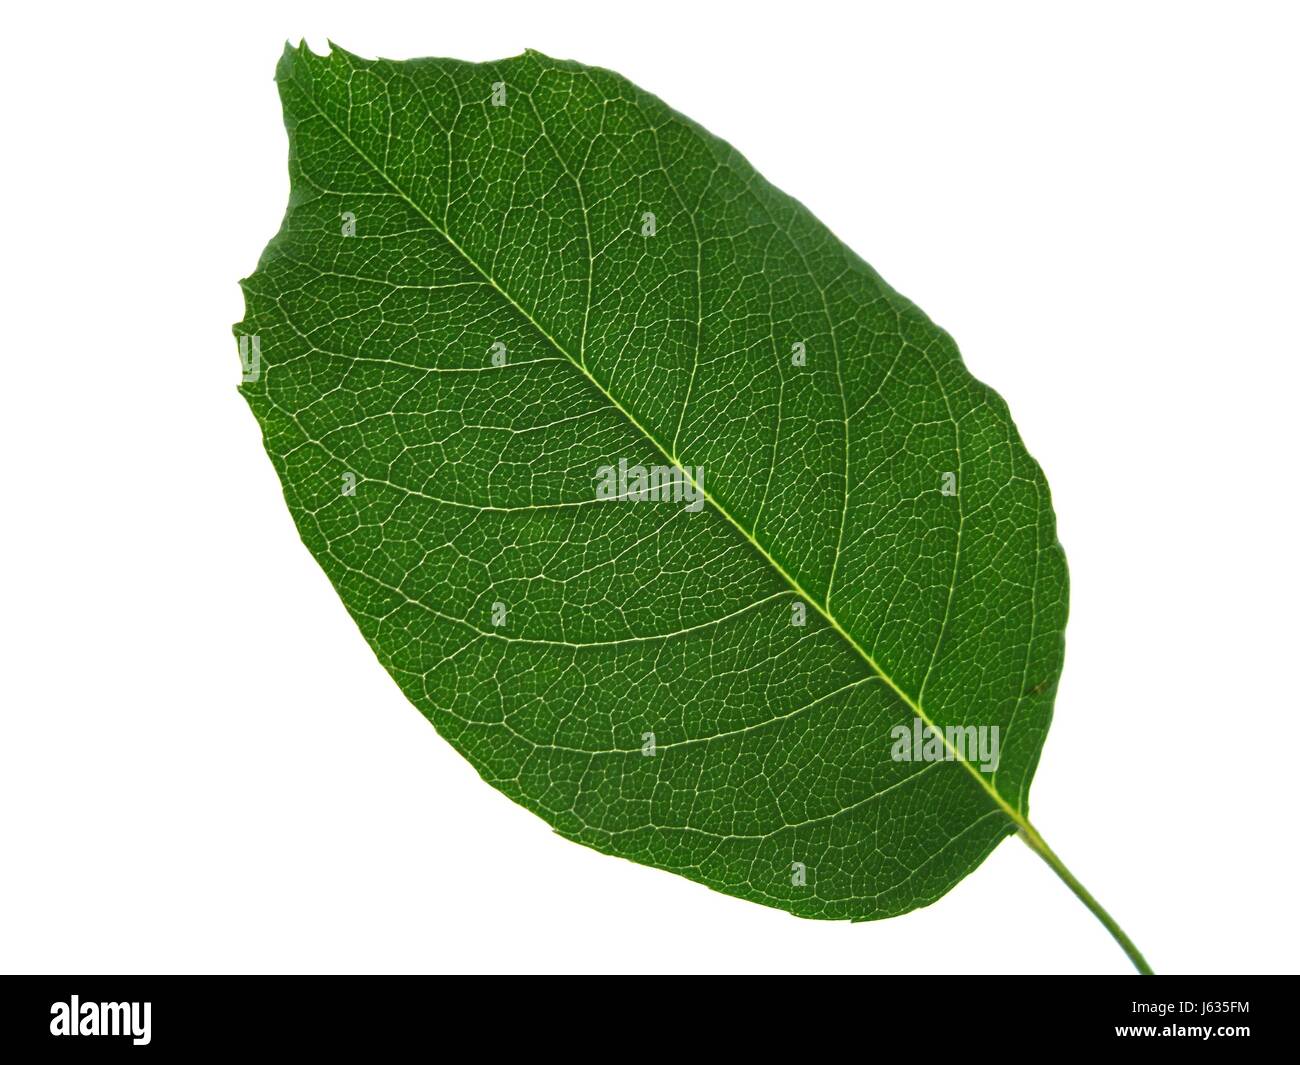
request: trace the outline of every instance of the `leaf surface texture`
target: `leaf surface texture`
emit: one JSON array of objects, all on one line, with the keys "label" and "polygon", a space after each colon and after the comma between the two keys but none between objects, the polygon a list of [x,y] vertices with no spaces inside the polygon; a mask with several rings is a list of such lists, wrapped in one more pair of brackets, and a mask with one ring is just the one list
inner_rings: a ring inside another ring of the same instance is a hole
[{"label": "leaf surface texture", "polygon": [[[796,201],[764,181],[737,151],[615,73],[530,53],[497,63],[365,61],[336,48],[324,56],[288,48],[277,71],[290,140],[291,201],[283,225],[245,285],[247,312],[235,332],[259,337],[260,373],[243,385],[298,529],[384,666],[414,704],[490,783],[575,841],[807,917],[868,919],[900,914],[942,896],[1016,828],[1048,725],[1061,664],[1067,581],[1046,485],[998,396],[968,374],[952,341]],[[920,715],[937,726],[998,726],[1001,746],[996,773],[956,761],[894,761],[892,730]],[[698,469],[704,507],[596,499],[597,470],[618,463]]]}]

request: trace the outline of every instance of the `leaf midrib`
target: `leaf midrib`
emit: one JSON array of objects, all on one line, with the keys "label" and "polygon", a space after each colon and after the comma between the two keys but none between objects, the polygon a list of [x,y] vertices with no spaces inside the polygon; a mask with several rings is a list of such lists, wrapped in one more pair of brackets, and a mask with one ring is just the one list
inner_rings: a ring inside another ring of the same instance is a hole
[{"label": "leaf midrib", "polygon": [[441,225],[350,137],[317,102],[311,88],[290,74],[290,80],[301,90],[316,112],[360,158],[472,268],[566,360],[590,382],[614,409],[674,466],[680,468],[699,495],[733,526],[786,583],[820,615],[922,722],[941,738],[951,761],[959,762],[999,808],[1032,840],[1042,841],[1037,830],[963,755],[949,740],[945,730],[937,725],[918,702],[892,678],[819,599],[809,594],[795,577],[727,509],[696,482],[690,471],[669,448],[665,447],[586,367],[585,362],[576,358],[523,306],[510,295],[459,243],[445,227]]}]

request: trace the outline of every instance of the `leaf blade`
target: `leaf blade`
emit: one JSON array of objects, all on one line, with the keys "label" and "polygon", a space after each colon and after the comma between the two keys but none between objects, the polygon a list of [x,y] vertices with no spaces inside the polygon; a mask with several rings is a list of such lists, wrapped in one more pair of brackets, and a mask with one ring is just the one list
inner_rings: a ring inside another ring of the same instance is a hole
[{"label": "leaf blade", "polygon": [[[283,230],[246,286],[250,312],[240,329],[267,334],[267,374],[246,388],[300,529],[384,664],[415,703],[491,782],[576,840],[807,916],[867,918],[898,914],[941,896],[1016,827],[1051,712],[1064,622],[1065,574],[1045,485],[997,397],[965,373],[952,342],[796,203],[761,180],[735,151],[616,76],[530,54],[497,64],[371,62],[296,49],[280,63],[295,189]],[[616,454],[650,464],[659,456],[708,471],[709,518],[648,506],[593,507],[581,476]],[[1012,768],[992,793],[967,767],[887,761],[889,729],[921,712],[931,722],[1006,726]],[[347,200],[364,205],[364,242],[325,239]],[[520,637],[491,630],[486,606],[509,599]],[[361,466],[359,496],[330,498],[331,476]],[[784,343],[803,343],[821,364],[784,367]],[[483,367],[491,344],[507,345],[511,378]],[[640,586],[615,564],[628,559],[653,577],[647,606]],[[482,547],[525,537],[518,565]],[[641,205],[659,206],[653,238],[635,231]],[[802,631],[788,624],[794,596],[814,607]],[[583,175],[614,175],[623,182],[588,196]],[[466,567],[482,572],[464,588],[439,586]],[[487,89],[498,82],[514,100],[493,112]],[[955,497],[939,493],[945,458],[959,485]],[[635,738],[654,730],[660,753],[644,758]],[[620,677],[648,695],[621,706]],[[667,659],[682,690],[655,681]],[[790,883],[795,862],[812,867],[807,884]],[[550,548],[559,543],[591,567],[573,565]],[[993,648],[993,665],[966,661]]]}]

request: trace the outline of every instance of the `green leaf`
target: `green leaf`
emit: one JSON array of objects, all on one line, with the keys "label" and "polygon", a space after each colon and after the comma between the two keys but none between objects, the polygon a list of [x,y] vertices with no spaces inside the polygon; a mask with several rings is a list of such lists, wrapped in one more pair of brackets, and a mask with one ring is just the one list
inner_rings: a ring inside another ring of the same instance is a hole
[{"label": "green leaf", "polygon": [[[867,920],[901,914],[940,898],[1017,829],[1070,883],[1072,879],[1026,819],[1028,790],[1047,731],[1062,659],[1068,583],[1046,484],[998,396],[968,374],[952,341],[797,202],[770,185],[731,147],[614,73],[532,53],[495,63],[365,61],[336,48],[323,57],[289,47],[276,72],[290,139],[291,199],[282,227],[245,283],[244,386],[298,529],[380,660],[412,702],[488,781],[572,840],[804,917]],[[599,498],[612,469],[616,495],[656,468],[684,470],[643,498]],[[1074,880],[1071,885],[1118,937],[1124,935]]]}]

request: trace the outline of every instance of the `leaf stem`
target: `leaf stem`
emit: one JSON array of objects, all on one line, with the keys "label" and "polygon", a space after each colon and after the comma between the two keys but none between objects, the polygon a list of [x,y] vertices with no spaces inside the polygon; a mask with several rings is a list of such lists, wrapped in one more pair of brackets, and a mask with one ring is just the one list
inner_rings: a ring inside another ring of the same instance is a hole
[{"label": "leaf stem", "polygon": [[1141,975],[1154,975],[1153,970],[1140,951],[1116,921],[1074,875],[1028,820],[1017,818],[1021,826],[1018,834],[1030,849],[1035,851],[1103,925],[1125,952]]}]

